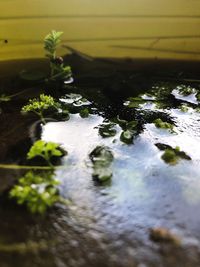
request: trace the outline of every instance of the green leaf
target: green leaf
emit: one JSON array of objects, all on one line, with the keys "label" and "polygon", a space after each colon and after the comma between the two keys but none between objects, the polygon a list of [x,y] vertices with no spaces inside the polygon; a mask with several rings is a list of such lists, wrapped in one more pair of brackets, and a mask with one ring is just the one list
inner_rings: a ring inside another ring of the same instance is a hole
[{"label": "green leaf", "polygon": [[62,157],[64,154],[59,145],[59,144],[52,142],[46,142],[42,140],[37,140],[30,149],[27,155],[27,159],[32,159],[36,157],[41,157],[46,160],[47,164],[51,166],[52,166],[51,161],[52,157]]},{"label": "green leaf", "polygon": [[155,120],[154,119],[154,123],[157,128],[168,129],[172,132],[174,132],[174,126],[170,123],[161,121],[163,120],[159,118]]},{"label": "green leaf", "polygon": [[101,146],[97,146],[90,154],[89,156],[93,164],[93,174],[92,174],[95,179],[100,182],[103,182],[110,179],[112,176],[112,171],[110,167],[112,162],[114,158],[112,153],[108,147]]},{"label": "green leaf", "polygon": [[126,144],[131,144],[133,143],[134,133],[133,131],[127,130],[125,131],[123,131],[120,136],[120,140]]},{"label": "green leaf", "polygon": [[99,133],[102,137],[106,138],[107,137],[112,137],[116,135],[117,131],[114,127],[115,127],[115,124],[113,123],[104,123],[100,125],[99,128]]}]

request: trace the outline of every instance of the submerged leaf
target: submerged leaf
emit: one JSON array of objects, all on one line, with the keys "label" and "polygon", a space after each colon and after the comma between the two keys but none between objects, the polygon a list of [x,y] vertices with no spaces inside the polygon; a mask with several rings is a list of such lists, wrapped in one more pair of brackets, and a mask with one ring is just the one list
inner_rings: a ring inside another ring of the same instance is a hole
[{"label": "submerged leaf", "polygon": [[103,182],[109,180],[112,176],[112,171],[110,168],[112,162],[114,157],[112,153],[108,147],[101,146],[97,146],[90,154],[89,156],[93,164],[93,177],[99,181],[99,182]]}]

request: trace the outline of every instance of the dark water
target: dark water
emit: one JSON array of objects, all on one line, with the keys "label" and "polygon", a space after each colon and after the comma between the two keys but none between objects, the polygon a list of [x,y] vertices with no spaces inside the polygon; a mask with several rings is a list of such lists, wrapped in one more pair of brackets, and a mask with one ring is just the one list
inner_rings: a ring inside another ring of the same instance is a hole
[{"label": "dark water", "polygon": [[[190,86],[199,92],[199,77],[198,64],[169,62],[145,62],[90,60],[75,55],[67,58],[74,70],[75,82],[62,88],[58,86],[53,89],[44,84],[33,84],[22,82],[17,78],[1,79],[1,91],[10,94],[21,93],[7,102],[1,102],[0,164],[27,164],[25,156],[33,141],[40,136],[43,140],[58,142],[69,152],[62,162],[62,168],[56,170],[56,176],[61,182],[59,188],[62,196],[72,201],[69,206],[59,204],[42,216],[31,216],[25,209],[17,207],[6,198],[5,191],[26,171],[0,168],[0,190],[2,194],[0,205],[0,267],[29,267],[40,266],[45,267],[84,266],[165,267],[186,267],[199,266],[200,258],[200,156],[199,146],[200,142],[200,114],[196,109],[199,105],[195,94],[185,97],[176,92],[180,85]],[[91,113],[88,118],[81,118],[75,107],[69,120],[59,120],[50,114],[46,116],[53,118],[38,132],[37,117],[30,115],[22,117],[20,110],[29,98],[36,96],[45,91],[54,95],[62,103],[70,102],[65,94],[74,93],[79,94],[88,99],[87,103]],[[93,180],[91,163],[88,154],[98,145],[107,145],[115,156],[112,166],[113,175],[110,182],[100,185]],[[98,127],[106,120],[115,121],[117,116],[121,119],[129,121],[137,120],[139,124],[137,133],[132,144],[128,145],[120,141],[121,127],[115,123],[116,133],[115,137],[101,138]],[[156,143],[168,144],[172,147],[178,146],[191,157],[191,161],[181,159],[176,165],[169,165],[161,159],[163,152],[156,147]],[[167,228],[181,240],[178,246],[168,242],[154,242],[150,237],[150,228]],[[170,133],[167,129],[157,129],[153,123],[158,118],[174,123],[176,132]],[[128,107],[127,99],[142,94],[145,101],[141,101],[135,108]],[[180,109],[182,104],[188,105],[188,109],[185,113]]]}]

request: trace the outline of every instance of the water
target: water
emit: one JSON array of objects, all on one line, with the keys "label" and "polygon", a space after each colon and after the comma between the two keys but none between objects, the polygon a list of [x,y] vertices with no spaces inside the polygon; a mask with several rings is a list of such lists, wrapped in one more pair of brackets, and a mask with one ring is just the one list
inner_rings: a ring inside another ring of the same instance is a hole
[{"label": "water", "polygon": [[[200,160],[200,153],[198,149],[200,138],[199,124],[200,114],[196,109],[198,101],[190,101],[170,94],[180,84],[189,84],[198,91],[199,87],[198,81],[186,83],[185,79],[198,79],[195,73],[184,70],[180,76],[180,69],[172,64],[170,73],[168,64],[164,64],[162,69],[157,70],[147,69],[136,71],[123,62],[116,65],[102,61],[88,64],[82,59],[76,59],[77,75],[75,72],[75,83],[55,95],[60,101],[66,98],[66,94],[73,93],[80,94],[89,100],[90,114],[88,118],[82,118],[75,110],[68,120],[51,120],[38,132],[38,125],[34,116],[23,117],[19,112],[21,107],[30,98],[43,90],[44,85],[35,85],[9,102],[2,103],[1,144],[1,163],[13,163],[26,164],[25,155],[30,146],[33,139],[39,136],[44,140],[58,142],[69,152],[62,160],[62,168],[56,170],[56,176],[61,182],[59,188],[61,195],[72,202],[69,206],[58,204],[43,217],[30,215],[22,208],[18,208],[12,203],[6,200],[5,196],[1,198],[0,213],[2,219],[0,223],[0,266],[4,267],[21,266],[25,267],[44,266],[52,267],[75,266],[103,266],[150,267],[199,266],[200,254],[199,232],[200,218],[199,206],[200,200],[199,194],[200,184],[199,180]],[[113,175],[110,182],[103,184],[97,183],[92,177],[92,166],[88,154],[98,145],[109,146],[114,156],[112,167]],[[115,123],[116,136],[105,138],[100,137],[98,126],[106,119],[111,121],[119,115],[120,119],[139,121],[139,128],[133,143],[129,145],[125,144],[120,140],[121,127]],[[193,159],[191,161],[182,159],[175,165],[170,165],[164,162],[161,157],[163,152],[156,147],[155,143],[164,143],[173,147],[177,146]],[[165,242],[157,243],[150,239],[150,228],[163,227],[168,229],[182,240],[180,246]],[[22,175],[25,171],[1,169],[1,192],[10,187],[15,179]],[[174,132],[156,128],[153,122],[157,117],[175,124]],[[134,108],[127,107],[127,98],[137,96],[144,93],[144,101]],[[180,108],[183,103],[189,105],[188,112],[183,112]],[[155,94],[160,90],[159,98],[163,97],[161,102]],[[30,85],[25,84],[22,89],[27,89]],[[155,96],[148,97],[149,92]],[[82,67],[86,65],[88,70]]]}]

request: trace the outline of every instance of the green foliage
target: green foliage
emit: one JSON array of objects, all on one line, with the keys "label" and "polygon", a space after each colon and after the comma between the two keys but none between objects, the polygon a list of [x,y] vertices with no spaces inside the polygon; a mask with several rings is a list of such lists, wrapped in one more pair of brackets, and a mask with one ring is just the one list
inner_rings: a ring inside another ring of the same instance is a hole
[{"label": "green foliage", "polygon": [[183,96],[187,96],[196,92],[196,90],[190,86],[183,85],[179,85],[179,87],[178,85],[176,89],[179,91],[180,95],[181,93]]},{"label": "green foliage", "polygon": [[89,112],[88,108],[85,108],[80,111],[80,115],[82,118],[86,118],[89,117]]},{"label": "green foliage", "polygon": [[172,132],[174,132],[174,126],[170,123],[161,121],[163,120],[159,118],[155,120],[154,119],[154,123],[157,128],[168,129]]},{"label": "green foliage", "polygon": [[167,148],[161,157],[166,163],[174,165],[177,164],[179,157],[178,159],[177,155],[174,150],[168,148],[168,150]]},{"label": "green foliage", "polygon": [[171,165],[173,165],[177,164],[180,159],[191,160],[191,157],[187,155],[184,151],[180,151],[180,148],[178,147],[173,148],[170,146],[165,144],[159,143],[157,143],[156,146],[162,151],[164,151],[163,155],[161,157],[165,162]]},{"label": "green foliage", "polygon": [[53,80],[62,80],[70,78],[72,73],[71,70],[70,66],[65,66],[62,57],[58,57],[56,53],[56,50],[61,41],[61,39],[60,38],[63,33],[64,32],[58,32],[53,30],[45,37],[44,42],[44,48],[46,51],[47,52],[46,55],[50,60],[50,64],[51,72],[50,79]]},{"label": "green foliage", "polygon": [[180,108],[182,112],[188,112],[189,108],[188,106],[183,104],[183,106],[182,104]]},{"label": "green foliage", "polygon": [[42,140],[37,140],[30,149],[27,155],[28,160],[29,159],[32,159],[36,157],[41,157],[46,161],[48,165],[53,167],[52,163],[51,162],[52,157],[61,157],[65,154],[61,151],[60,145],[53,142],[46,142]]},{"label": "green foliage", "polygon": [[20,178],[18,184],[13,187],[10,192],[9,196],[16,199],[18,204],[27,206],[28,210],[33,213],[38,213],[42,214],[50,207],[60,200],[58,189],[55,187],[60,183],[53,178],[52,172],[44,172],[39,174],[29,171],[24,176]]},{"label": "green foliage", "polygon": [[53,97],[47,95],[41,94],[39,98],[39,99],[34,98],[29,100],[28,104],[23,107],[22,108],[22,112],[28,113],[26,112],[32,112],[38,115],[43,122],[44,124],[45,122],[43,115],[44,111],[48,109],[53,107],[56,108],[57,104],[54,99]]},{"label": "green foliage", "polygon": [[90,154],[89,156],[93,164],[93,176],[96,180],[100,182],[104,182],[108,180],[112,177],[112,170],[110,169],[113,158],[114,158],[112,153],[108,147],[101,146],[97,146]]},{"label": "green foliage", "polygon": [[123,130],[120,136],[120,139],[123,143],[128,144],[132,144],[133,142],[134,137],[137,135],[138,131],[138,122],[134,120],[132,121],[120,120],[122,119],[117,118],[118,123]]},{"label": "green foliage", "polygon": [[132,144],[133,142],[134,136],[134,132],[133,132],[129,130],[126,130],[122,132],[120,136],[120,139],[123,143],[128,144]]},{"label": "green foliage", "polygon": [[99,128],[99,134],[104,138],[108,137],[112,137],[116,135],[117,131],[114,127],[115,127],[115,124],[113,123],[104,123],[100,125]]}]

